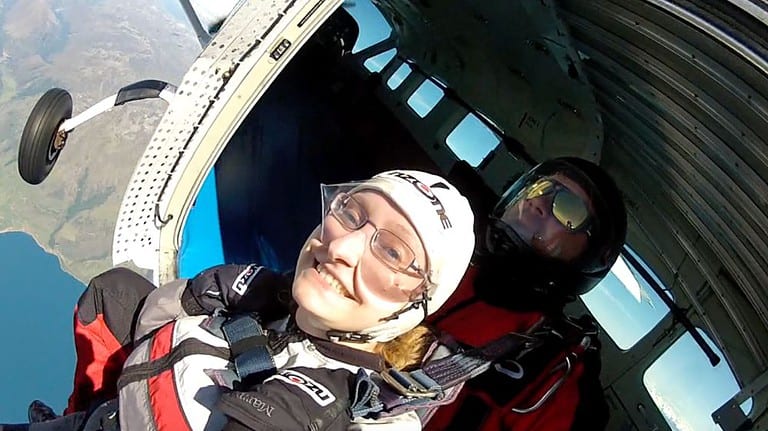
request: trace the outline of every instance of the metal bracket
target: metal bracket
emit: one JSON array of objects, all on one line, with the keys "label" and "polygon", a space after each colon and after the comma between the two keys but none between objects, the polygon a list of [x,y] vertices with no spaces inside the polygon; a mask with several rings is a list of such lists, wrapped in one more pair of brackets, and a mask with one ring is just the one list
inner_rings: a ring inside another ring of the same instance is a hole
[{"label": "metal bracket", "polygon": [[768,387],[768,370],[743,388],[736,394],[719,408],[713,412],[711,416],[715,423],[719,424],[723,431],[742,431],[752,429],[753,422],[745,414],[741,408],[740,405],[748,399]]}]

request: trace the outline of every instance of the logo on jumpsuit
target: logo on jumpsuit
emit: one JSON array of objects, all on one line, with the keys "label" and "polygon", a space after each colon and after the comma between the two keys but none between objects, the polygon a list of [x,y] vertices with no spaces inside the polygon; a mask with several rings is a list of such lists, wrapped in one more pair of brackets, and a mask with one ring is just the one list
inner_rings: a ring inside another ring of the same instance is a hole
[{"label": "logo on jumpsuit", "polygon": [[238,392],[237,393],[236,397],[254,407],[256,411],[262,413],[266,414],[266,416],[271,417],[274,410],[274,406],[272,406],[260,399],[248,393]]},{"label": "logo on jumpsuit", "polygon": [[[447,215],[444,207],[440,200],[436,197],[431,188],[420,181],[416,178],[404,172],[392,172],[390,175],[406,181],[413,185],[420,193],[429,199],[432,205],[436,207],[436,212],[444,229],[447,229],[453,227]],[[433,187],[448,188],[444,183],[440,183],[433,185]]]},{"label": "logo on jumpsuit", "polygon": [[242,296],[248,288],[249,285],[260,271],[264,267],[254,264],[250,264],[236,277],[232,285],[231,290]]},{"label": "logo on jumpsuit", "polygon": [[274,379],[280,380],[284,382],[297,387],[308,395],[319,405],[323,407],[327,406],[334,402],[336,398],[326,387],[304,374],[294,370],[285,370],[265,380],[265,382]]}]

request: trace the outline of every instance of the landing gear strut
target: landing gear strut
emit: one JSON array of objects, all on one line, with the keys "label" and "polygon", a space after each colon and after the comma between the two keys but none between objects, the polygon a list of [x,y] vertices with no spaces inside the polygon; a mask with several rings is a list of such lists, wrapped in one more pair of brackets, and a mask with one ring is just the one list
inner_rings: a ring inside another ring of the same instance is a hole
[{"label": "landing gear strut", "polygon": [[104,99],[76,116],[72,117],[73,107],[72,98],[68,91],[58,88],[50,89],[38,100],[28,118],[21,136],[18,158],[18,169],[21,176],[27,183],[35,185],[41,183],[49,174],[66,143],[68,134],[77,126],[114,107],[136,100],[155,98],[160,98],[170,103],[176,91],[176,87],[165,82],[154,80],[144,80],[121,88],[118,93]]}]

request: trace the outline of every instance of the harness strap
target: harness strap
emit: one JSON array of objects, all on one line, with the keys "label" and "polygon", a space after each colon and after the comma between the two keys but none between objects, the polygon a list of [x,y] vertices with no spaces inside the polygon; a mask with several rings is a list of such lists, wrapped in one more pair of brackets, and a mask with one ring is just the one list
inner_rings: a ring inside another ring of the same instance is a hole
[{"label": "harness strap", "polygon": [[117,382],[118,390],[122,390],[127,385],[138,381],[145,380],[158,375],[163,372],[172,368],[174,364],[180,361],[187,356],[201,354],[226,359],[230,357],[230,352],[225,348],[212,346],[194,338],[190,338],[182,341],[169,352],[168,354],[149,362],[132,365],[125,368],[121,374]]},{"label": "harness strap", "polygon": [[[447,394],[453,388],[458,389],[463,383],[484,373],[500,360],[511,355],[521,357],[550,341],[546,336],[554,336],[565,344],[570,343],[570,338],[546,325],[543,317],[524,333],[509,333],[480,347],[463,351],[438,359],[430,361],[421,368],[409,372],[391,368],[386,369],[371,378],[379,388],[378,399],[366,405],[361,397],[356,395],[352,410],[374,412],[378,417],[390,416],[421,408],[432,407],[448,403],[456,394]],[[570,374],[572,364],[589,346],[589,333],[571,321],[579,335],[578,344],[566,357],[566,373],[535,405],[521,410],[535,410],[549,398]]]},{"label": "harness strap", "polygon": [[529,329],[526,334],[509,333],[481,347],[452,354],[446,357],[430,361],[420,369],[405,371],[394,368],[389,368],[371,376],[371,382],[377,386],[378,390],[355,393],[351,408],[354,413],[372,413],[379,417],[392,416],[408,411],[426,407],[432,407],[452,401],[445,395],[449,389],[456,387],[488,370],[495,361],[508,354],[532,348],[542,341],[532,334],[543,324],[543,318]]},{"label": "harness strap", "polygon": [[541,339],[532,335],[515,333],[509,333],[482,347],[459,353],[427,363],[423,368],[411,374],[420,372],[430,377],[443,388],[451,387],[475,377],[489,369],[495,361],[513,352],[532,348],[541,343]]},{"label": "harness strap", "polygon": [[225,339],[230,346],[235,370],[242,384],[247,384],[246,381],[250,382],[261,381],[265,378],[276,373],[276,366],[269,350],[267,337],[256,317],[249,314],[245,314],[232,317],[226,320],[221,327]]},{"label": "harness strap", "polygon": [[447,357],[428,362],[424,367],[409,372],[391,368],[378,373],[382,382],[377,382],[380,390],[378,397],[381,409],[377,414],[382,417],[396,415],[407,411],[425,407],[431,407],[447,403],[446,392],[487,371],[495,361],[506,355],[524,350],[533,348],[541,342],[540,338],[530,334],[542,324],[541,320],[525,334],[509,333],[481,347],[453,354]]}]

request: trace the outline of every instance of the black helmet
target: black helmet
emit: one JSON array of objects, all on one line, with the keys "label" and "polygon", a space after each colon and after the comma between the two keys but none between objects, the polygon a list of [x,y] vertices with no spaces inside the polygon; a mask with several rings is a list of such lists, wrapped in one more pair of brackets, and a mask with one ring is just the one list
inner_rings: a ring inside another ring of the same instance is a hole
[{"label": "black helmet", "polygon": [[[532,302],[538,307],[544,302],[557,307],[590,290],[603,279],[617,259],[626,238],[626,211],[621,193],[615,183],[603,169],[590,161],[573,157],[563,157],[545,161],[524,174],[508,188],[490,215],[484,242],[481,246],[478,262],[485,267],[480,273],[476,287],[479,294],[489,300],[509,306],[513,303],[524,307]],[[525,197],[538,193],[551,193],[563,185],[551,177],[556,175],[566,177],[580,186],[587,194],[591,203],[591,211],[572,193],[563,193],[560,199],[553,198],[552,210],[559,222],[573,230],[587,233],[586,249],[569,261],[543,256],[531,246],[532,239],[529,232],[521,232],[504,219],[506,211]]]}]

